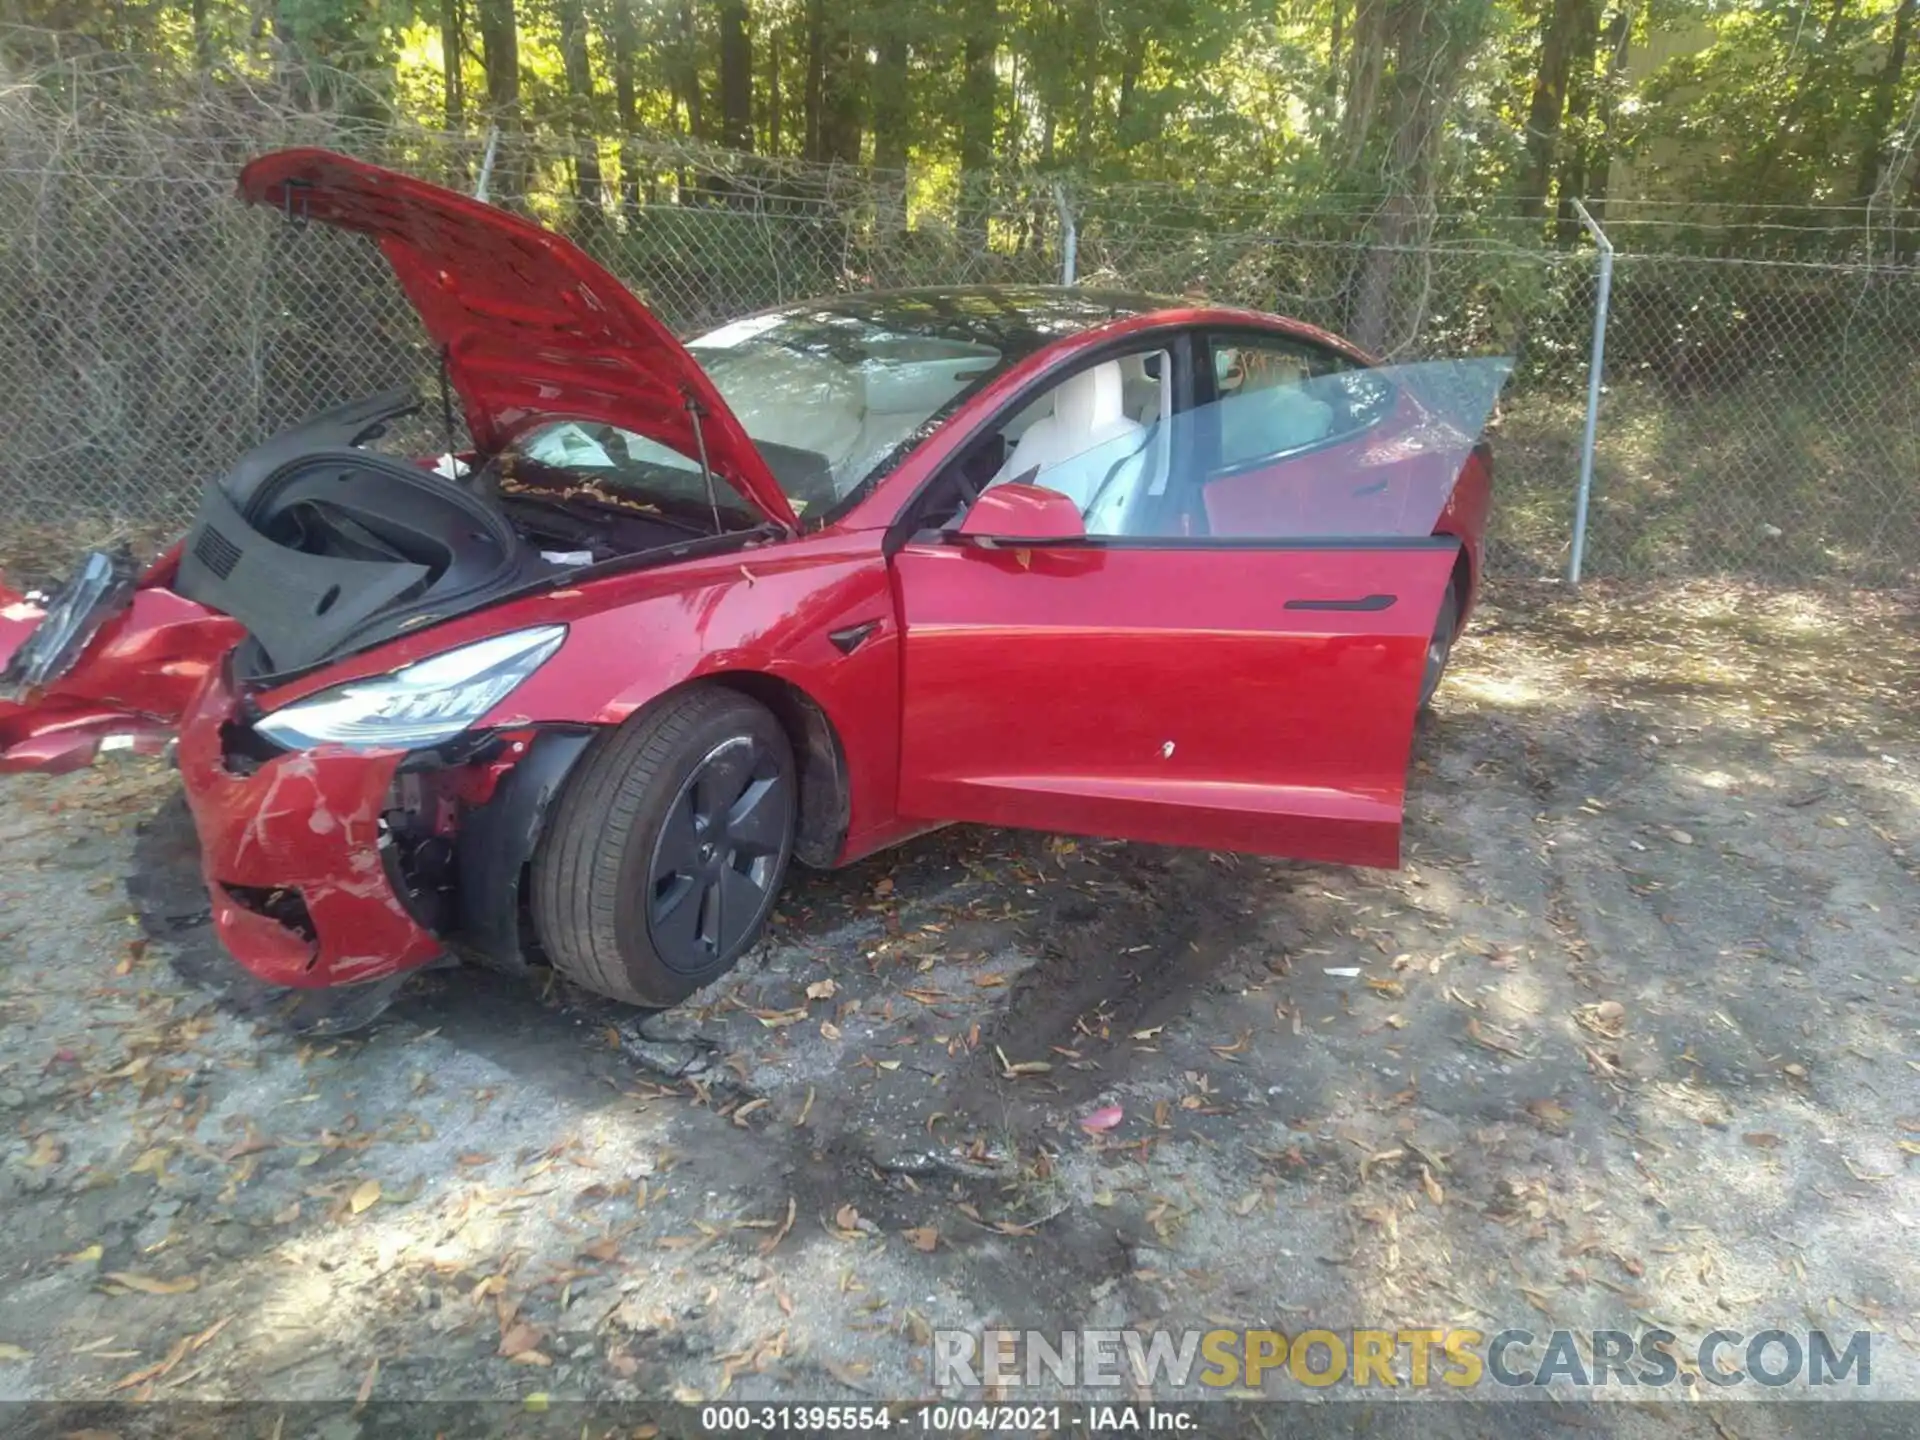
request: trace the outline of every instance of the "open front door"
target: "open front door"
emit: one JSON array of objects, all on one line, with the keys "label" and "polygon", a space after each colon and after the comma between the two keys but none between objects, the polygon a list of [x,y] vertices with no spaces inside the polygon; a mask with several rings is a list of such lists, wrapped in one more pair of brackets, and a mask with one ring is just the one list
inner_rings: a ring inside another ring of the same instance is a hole
[{"label": "open front door", "polygon": [[[1093,427],[1090,448],[1074,454],[1057,405],[1049,453],[1023,483],[972,493],[962,451],[951,496],[936,478],[920,511],[907,514],[893,564],[904,631],[901,813],[1352,864],[1397,865],[1407,764],[1426,660],[1462,550],[1457,538],[1433,533],[1507,369],[1504,360],[1370,368],[1351,361],[1273,369],[1258,387],[1216,397],[1205,383],[1143,439],[1138,426]],[[1160,457],[1119,506],[1099,502],[1141,457]],[[1245,488],[1235,505],[1220,505],[1218,484]]]},{"label": "open front door", "polygon": [[901,811],[905,814],[1362,865],[1397,865],[1406,769],[1424,659],[1458,550],[1452,540],[1424,539],[1357,546],[1248,548],[1172,540],[1132,548],[1073,540],[1008,549],[954,537],[911,541],[894,559],[905,628]]}]

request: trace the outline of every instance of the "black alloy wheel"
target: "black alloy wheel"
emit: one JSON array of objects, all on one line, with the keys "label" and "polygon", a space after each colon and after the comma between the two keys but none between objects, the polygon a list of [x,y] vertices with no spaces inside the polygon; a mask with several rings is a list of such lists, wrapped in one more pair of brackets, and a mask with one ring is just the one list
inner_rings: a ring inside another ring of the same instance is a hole
[{"label": "black alloy wheel", "polygon": [[720,977],[750,948],[770,917],[791,854],[798,806],[797,772],[790,742],[778,720],[754,699],[719,685],[696,685],[665,697],[595,742],[577,764],[553,810],[533,861],[529,897],[534,928],[547,957],[567,978],[607,996],[653,1007],[671,1007]]},{"label": "black alloy wheel", "polygon": [[779,879],[792,826],[794,799],[790,767],[768,746],[749,734],[728,738],[707,754],[680,789],[659,828],[647,886],[647,931],[655,951],[669,968],[685,975],[710,970],[718,957],[736,952],[764,918]]}]

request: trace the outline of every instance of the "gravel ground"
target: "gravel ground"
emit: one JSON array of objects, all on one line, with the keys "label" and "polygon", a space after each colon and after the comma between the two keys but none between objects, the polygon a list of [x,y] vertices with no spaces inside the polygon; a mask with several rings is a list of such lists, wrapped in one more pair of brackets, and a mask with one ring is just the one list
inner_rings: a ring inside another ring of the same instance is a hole
[{"label": "gravel ground", "polygon": [[[0,785],[0,1399],[619,1397],[871,1399],[929,1395],[933,1327],[1670,1327],[1688,1344],[1711,1329],[1873,1331],[1873,1395],[1920,1400],[1920,899],[1920,617],[1910,603],[1690,587],[1568,600],[1513,595],[1483,612],[1417,745],[1404,870],[1378,874],[1018,833],[954,829],[833,875],[798,875],[770,940],[696,1004],[652,1017],[582,995],[543,973],[531,983],[463,970],[423,975],[369,1031],[302,1040],[213,947],[172,773],[123,756],[81,775]],[[1801,1434],[1818,1407],[1763,1407],[1707,1422],[1617,1407],[1582,1426],[1616,1433]],[[1079,1122],[1111,1106],[1122,1118],[1097,1132]]]}]

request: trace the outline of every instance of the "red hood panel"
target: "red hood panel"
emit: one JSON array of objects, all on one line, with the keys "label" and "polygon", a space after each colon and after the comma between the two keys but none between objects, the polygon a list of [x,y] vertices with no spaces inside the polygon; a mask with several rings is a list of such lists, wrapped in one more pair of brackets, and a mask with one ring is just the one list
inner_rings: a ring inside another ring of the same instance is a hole
[{"label": "red hood panel", "polygon": [[524,219],[435,185],[322,149],[294,149],[265,154],[246,165],[237,182],[241,199],[375,237],[436,346],[447,352],[449,379],[462,397],[473,439],[490,449],[539,416],[591,419],[635,431],[696,459],[699,453],[688,400],[700,406],[707,454],[713,470],[771,519],[793,528],[796,516],[745,430],[690,354],[619,281],[567,240]]}]

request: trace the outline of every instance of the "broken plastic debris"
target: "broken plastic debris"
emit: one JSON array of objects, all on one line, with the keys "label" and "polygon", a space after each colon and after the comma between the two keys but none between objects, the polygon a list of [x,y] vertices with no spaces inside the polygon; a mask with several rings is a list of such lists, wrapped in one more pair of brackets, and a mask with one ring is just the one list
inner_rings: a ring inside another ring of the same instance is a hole
[{"label": "broken plastic debris", "polygon": [[1362,971],[1357,967],[1325,967],[1324,972],[1327,976],[1342,978],[1358,978]]},{"label": "broken plastic debris", "polygon": [[446,478],[457,479],[466,475],[470,467],[453,454],[442,454],[437,459],[432,471]]},{"label": "broken plastic debris", "polygon": [[554,551],[542,550],[540,554],[542,559],[553,564],[571,566],[592,564],[594,557],[592,551]]}]

